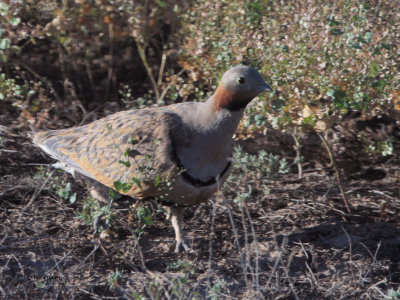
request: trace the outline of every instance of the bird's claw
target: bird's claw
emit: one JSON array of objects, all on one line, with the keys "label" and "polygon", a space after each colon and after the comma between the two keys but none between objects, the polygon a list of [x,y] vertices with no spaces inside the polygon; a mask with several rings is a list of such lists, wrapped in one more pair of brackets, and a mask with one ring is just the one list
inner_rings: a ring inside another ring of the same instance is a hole
[{"label": "bird's claw", "polygon": [[194,253],[194,250],[188,245],[187,241],[180,241],[182,242],[177,242],[176,245],[175,249],[175,253],[180,253],[182,248],[185,252],[190,253]]}]

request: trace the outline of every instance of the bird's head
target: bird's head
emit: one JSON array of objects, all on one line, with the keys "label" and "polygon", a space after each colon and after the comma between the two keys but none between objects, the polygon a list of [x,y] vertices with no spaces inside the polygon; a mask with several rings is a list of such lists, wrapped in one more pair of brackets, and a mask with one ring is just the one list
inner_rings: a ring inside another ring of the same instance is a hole
[{"label": "bird's head", "polygon": [[272,91],[271,87],[266,83],[258,71],[250,67],[240,65],[232,68],[225,72],[220,81],[217,89],[213,97],[214,106],[218,111],[222,108],[235,111],[245,108],[250,101],[262,92],[269,90]]}]

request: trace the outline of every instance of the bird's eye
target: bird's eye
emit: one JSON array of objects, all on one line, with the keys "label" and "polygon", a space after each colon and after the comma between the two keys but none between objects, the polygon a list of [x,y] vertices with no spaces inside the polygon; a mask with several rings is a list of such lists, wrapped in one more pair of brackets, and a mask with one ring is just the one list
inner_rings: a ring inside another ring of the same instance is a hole
[{"label": "bird's eye", "polygon": [[236,80],[240,85],[241,83],[241,85],[245,83],[246,80],[245,79],[243,76],[238,76]]}]

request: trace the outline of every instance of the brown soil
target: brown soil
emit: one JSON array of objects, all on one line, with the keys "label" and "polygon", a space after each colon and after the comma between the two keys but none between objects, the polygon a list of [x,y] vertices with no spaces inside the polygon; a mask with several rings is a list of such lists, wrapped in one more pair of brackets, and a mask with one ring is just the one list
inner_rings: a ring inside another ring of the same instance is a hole
[{"label": "brown soil", "polygon": [[[351,213],[347,213],[325,150],[317,137],[310,134],[304,137],[302,152],[305,158],[302,178],[298,179],[295,164],[290,173],[268,183],[270,191],[268,196],[254,188],[251,201],[247,201],[247,208],[232,201],[236,192],[247,187],[243,186],[226,186],[224,192],[198,207],[186,209],[185,228],[195,253],[174,253],[174,235],[172,227],[162,213],[153,212],[154,225],[146,227],[138,242],[134,237],[139,220],[126,209],[134,200],[124,198],[115,205],[115,228],[108,237],[101,238],[77,216],[82,210],[82,201],[87,195],[87,191],[66,174],[55,172],[51,180],[35,175],[39,164],[47,165],[53,161],[32,145],[26,135],[26,127],[21,127],[17,121],[18,112],[10,106],[5,105],[1,108],[0,175],[0,298],[11,299],[115,299],[120,298],[141,299],[138,295],[154,299],[184,299],[209,297],[215,299],[370,299],[383,298],[391,288],[397,289],[400,283],[400,185],[399,128],[392,120],[386,124],[384,118],[360,122],[356,116],[351,116],[333,130],[330,137],[336,141],[334,149],[343,172],[345,189],[352,207]],[[374,127],[394,138],[394,155],[373,157],[362,151],[351,134],[356,125],[358,129],[379,133]],[[292,162],[294,155],[289,137],[271,129],[267,135],[239,143],[248,151],[254,153],[260,149],[273,150]],[[51,185],[55,177],[71,183],[78,200],[73,204],[56,194],[57,187]],[[118,269],[124,275],[112,286],[109,276]]]}]

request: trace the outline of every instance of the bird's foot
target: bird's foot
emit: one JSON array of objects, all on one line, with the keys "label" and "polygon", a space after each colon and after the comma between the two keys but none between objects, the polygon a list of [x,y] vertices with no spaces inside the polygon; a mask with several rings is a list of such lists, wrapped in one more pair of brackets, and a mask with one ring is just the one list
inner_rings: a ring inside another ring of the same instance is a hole
[{"label": "bird's foot", "polygon": [[109,227],[105,221],[104,220],[103,215],[99,215],[94,218],[92,226],[93,226],[94,233],[101,232],[105,231],[109,229]]},{"label": "bird's foot", "polygon": [[171,222],[175,232],[175,241],[176,239],[175,253],[179,253],[182,250],[189,253],[194,253],[194,252],[191,248],[188,243],[185,235],[182,229],[184,207],[176,206],[168,206],[167,208],[166,206],[167,213],[167,217]]},{"label": "bird's foot", "polygon": [[187,241],[183,241],[183,240],[179,242],[178,241],[176,242],[175,253],[179,253],[182,250],[188,253],[194,253],[194,250],[188,245]]}]

